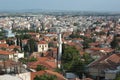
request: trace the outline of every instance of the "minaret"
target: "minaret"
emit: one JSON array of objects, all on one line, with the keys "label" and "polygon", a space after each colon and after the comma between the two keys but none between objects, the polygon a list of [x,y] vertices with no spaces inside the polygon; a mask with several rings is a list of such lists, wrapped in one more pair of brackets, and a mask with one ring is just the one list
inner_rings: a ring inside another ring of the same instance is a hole
[{"label": "minaret", "polygon": [[62,50],[62,44],[61,33],[61,29],[59,27],[58,32],[58,45],[59,43],[58,48],[58,64],[57,65],[59,69],[61,66],[61,62]]}]

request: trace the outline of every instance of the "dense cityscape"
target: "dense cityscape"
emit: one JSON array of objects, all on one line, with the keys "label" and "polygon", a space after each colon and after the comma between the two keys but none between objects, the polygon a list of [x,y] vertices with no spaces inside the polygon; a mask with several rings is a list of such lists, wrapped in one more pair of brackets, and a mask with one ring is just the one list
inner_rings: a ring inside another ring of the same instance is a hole
[{"label": "dense cityscape", "polygon": [[58,13],[63,15],[45,14],[35,14],[31,13],[28,15],[20,13],[22,14],[16,15],[5,15],[1,14],[0,19],[0,80],[55,80],[120,80],[120,16],[118,15],[92,15],[69,15],[60,13]]},{"label": "dense cityscape", "polygon": [[120,7],[120,0],[0,0],[0,80],[120,80]]}]

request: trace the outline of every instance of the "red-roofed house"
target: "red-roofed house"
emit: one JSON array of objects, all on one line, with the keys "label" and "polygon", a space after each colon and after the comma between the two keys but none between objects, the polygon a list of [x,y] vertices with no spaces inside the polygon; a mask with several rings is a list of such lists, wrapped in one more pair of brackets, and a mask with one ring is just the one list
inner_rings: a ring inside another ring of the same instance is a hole
[{"label": "red-roofed house", "polygon": [[56,63],[55,59],[48,57],[41,57],[37,60],[39,61],[33,62],[28,63],[28,68],[36,69],[37,67],[37,65],[42,65],[46,67],[47,69],[52,70],[56,68],[57,67],[57,63]]},{"label": "red-roofed house", "polygon": [[5,50],[0,50],[0,60],[6,59],[4,60],[9,59],[13,59],[14,55],[13,57],[14,53],[15,52],[3,51]]},{"label": "red-roofed house", "polygon": [[32,72],[31,73],[31,80],[35,80],[34,79],[37,75],[40,76],[45,74],[50,75],[55,75],[57,78],[57,80],[66,80],[63,75],[59,74],[58,72],[54,72],[49,70],[43,70],[45,71]]},{"label": "red-roofed house", "polygon": [[0,60],[11,60],[18,61],[19,58],[24,58],[24,53],[12,52],[8,51],[0,50]]},{"label": "red-roofed house", "polygon": [[96,60],[90,64],[88,66],[89,71],[90,75],[97,77],[97,76],[102,77],[103,77],[108,80],[112,80],[116,78],[117,75],[120,71],[120,54],[113,54],[109,56],[109,55],[104,56]]},{"label": "red-roofed house", "polygon": [[6,44],[6,40],[0,40],[0,44]]}]

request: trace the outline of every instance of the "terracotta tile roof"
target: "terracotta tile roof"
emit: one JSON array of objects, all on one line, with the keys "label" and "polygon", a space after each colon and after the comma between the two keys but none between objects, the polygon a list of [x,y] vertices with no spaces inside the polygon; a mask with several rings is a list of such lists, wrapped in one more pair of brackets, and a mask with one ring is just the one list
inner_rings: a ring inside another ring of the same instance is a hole
[{"label": "terracotta tile roof", "polygon": [[68,42],[67,44],[70,46],[75,46],[75,43],[73,42]]},{"label": "terracotta tile roof", "polygon": [[55,75],[57,78],[57,80],[65,80],[64,76],[56,72],[55,72],[48,70],[43,70],[45,71],[32,72],[31,73],[31,80],[35,80],[34,79],[37,74],[38,76],[46,74],[49,75]]},{"label": "terracotta tile roof", "polygon": [[72,40],[76,40],[83,41],[83,39],[81,38],[75,38]]},{"label": "terracotta tile roof", "polygon": [[120,54],[115,54],[111,55],[109,58],[108,56],[108,60],[109,60],[117,64],[118,63],[120,63]]},{"label": "terracotta tile roof", "polygon": [[51,70],[57,67],[57,65],[55,61],[55,59],[46,57],[41,57],[37,60],[39,61],[33,62],[28,63],[29,68],[36,69],[37,65],[42,65],[46,67],[46,68]]},{"label": "terracotta tile roof", "polygon": [[29,32],[28,34],[35,36],[33,35],[38,35],[39,33]]},{"label": "terracotta tile roof", "polygon": [[90,78],[86,78],[84,79],[80,79],[83,80],[94,80]]},{"label": "terracotta tile roof", "polygon": [[[7,67],[15,66],[17,63],[17,65],[21,64],[14,61],[10,60],[6,60],[8,61],[5,61],[6,68]],[[4,67],[4,64],[1,60],[0,65],[2,67]]]},{"label": "terracotta tile roof", "polygon": [[8,46],[8,44],[0,44],[0,48],[7,48]]},{"label": "terracotta tile roof", "polygon": [[0,50],[0,54],[5,55],[13,54],[13,52],[5,51],[4,50]]},{"label": "terracotta tile roof", "polygon": [[38,44],[47,44],[47,42],[45,41],[39,41]]},{"label": "terracotta tile roof", "polygon": [[11,45],[10,47],[9,45],[9,49],[11,49],[18,48],[19,50],[20,46]]},{"label": "terracotta tile roof", "polygon": [[93,47],[95,48],[90,48],[90,50],[96,51],[100,51],[109,52],[111,52],[115,50],[111,48],[105,48]]},{"label": "terracotta tile roof", "polygon": [[112,69],[116,69],[118,65],[119,67],[120,63],[120,54],[113,54],[109,56],[108,55],[104,56],[97,60],[88,65],[88,67],[94,67],[98,68],[98,67],[102,69],[110,69],[108,68]]},{"label": "terracotta tile roof", "polygon": [[90,46],[98,46],[100,44],[97,42],[95,43],[89,43]]},{"label": "terracotta tile roof", "polygon": [[54,69],[58,66],[57,65],[55,61],[46,61],[45,63],[47,64],[45,65],[51,68]]}]

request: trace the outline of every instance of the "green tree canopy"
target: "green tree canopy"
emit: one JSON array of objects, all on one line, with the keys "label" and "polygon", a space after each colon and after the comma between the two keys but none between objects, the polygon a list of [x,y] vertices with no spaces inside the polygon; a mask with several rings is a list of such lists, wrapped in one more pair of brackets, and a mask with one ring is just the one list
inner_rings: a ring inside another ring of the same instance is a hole
[{"label": "green tree canopy", "polygon": [[37,65],[37,66],[36,70],[39,71],[47,69],[42,65]]},{"label": "green tree canopy", "polygon": [[27,44],[29,48],[29,52],[31,52],[31,53],[35,51],[36,50],[35,45],[36,47],[36,41],[33,39],[29,39]]},{"label": "green tree canopy", "polygon": [[43,74],[45,75],[37,76],[33,79],[35,80],[57,80],[57,77],[55,75],[51,75]]},{"label": "green tree canopy", "polygon": [[75,47],[71,46],[67,46],[66,48],[65,46],[64,52],[62,56],[62,60],[63,66],[65,70],[70,70],[70,67],[71,69],[73,62],[74,64],[74,61],[80,58],[80,56],[79,52]]},{"label": "green tree canopy", "polygon": [[76,73],[80,78],[84,72],[85,74],[86,67],[89,63],[93,61],[91,58],[91,56],[87,53],[86,53],[82,56],[80,56],[79,52],[75,47],[71,46],[65,46],[64,50],[63,48],[62,62],[62,67],[65,71],[70,72]]},{"label": "green tree canopy", "polygon": [[119,41],[116,37],[115,35],[111,43],[111,47],[114,49],[116,49],[120,46],[118,44],[119,42]]}]

